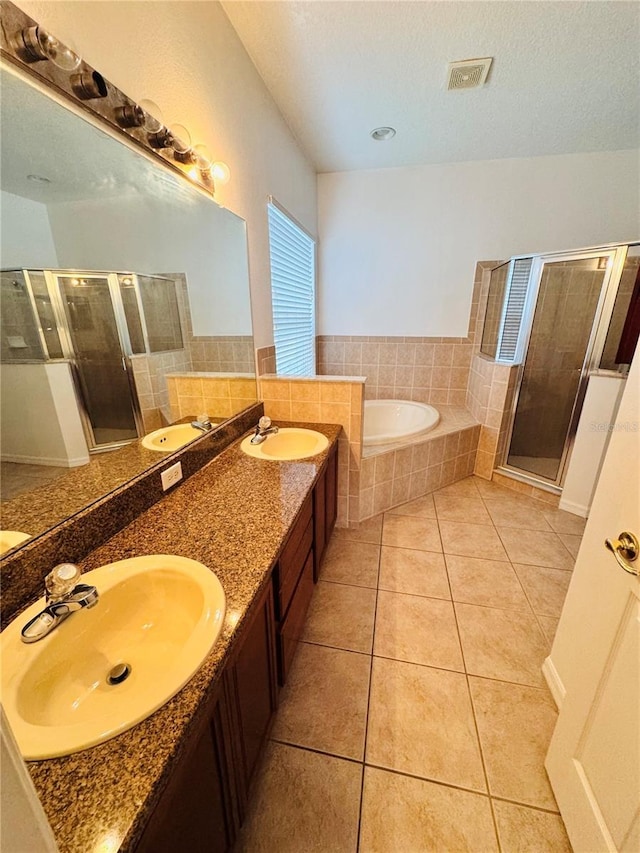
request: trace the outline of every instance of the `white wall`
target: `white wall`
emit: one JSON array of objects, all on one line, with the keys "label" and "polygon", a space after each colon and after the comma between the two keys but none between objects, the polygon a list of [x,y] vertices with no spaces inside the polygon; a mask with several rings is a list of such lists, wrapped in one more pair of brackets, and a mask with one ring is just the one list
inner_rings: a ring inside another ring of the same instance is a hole
[{"label": "white wall", "polygon": [[75,467],[90,462],[68,362],[55,363],[1,364],[1,379],[0,432],[2,436],[1,460],[29,464],[39,464],[63,467]]},{"label": "white wall", "polygon": [[515,254],[575,248],[597,243],[636,239],[640,234],[639,159],[637,150],[421,166],[405,168],[322,174],[318,176],[319,201],[320,271],[318,333],[328,335],[381,335],[466,336],[475,265],[478,260],[505,259]]},{"label": "white wall", "polygon": [[316,232],[316,174],[302,153],[218,2],[175,0],[171,2],[109,2],[20,0],[19,7],[64,41],[71,39],[82,56],[117,86],[135,99],[150,98],[159,104],[168,123],[180,122],[190,129],[194,142],[206,143],[217,159],[225,161],[231,169],[231,181],[216,192],[216,200],[247,220],[254,330],[257,347],[273,342],[266,207],[268,194],[274,195],[309,231]]},{"label": "white wall", "polygon": [[58,263],[46,206],[41,203],[33,201],[2,191],[0,197],[0,266],[4,268],[22,268],[57,267]]}]

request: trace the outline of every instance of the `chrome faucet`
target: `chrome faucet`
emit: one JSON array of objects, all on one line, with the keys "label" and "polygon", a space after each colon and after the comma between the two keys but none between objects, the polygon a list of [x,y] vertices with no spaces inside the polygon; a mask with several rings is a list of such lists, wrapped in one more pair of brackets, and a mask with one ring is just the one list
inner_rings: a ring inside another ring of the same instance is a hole
[{"label": "chrome faucet", "polygon": [[198,416],[197,420],[191,422],[191,426],[204,432],[211,430],[213,426],[209,417],[206,413]]},{"label": "chrome faucet", "polygon": [[271,419],[266,416],[262,416],[257,424],[254,435],[249,442],[254,445],[258,445],[265,441],[268,435],[277,433],[279,429],[277,426],[271,426]]},{"label": "chrome faucet", "polygon": [[98,590],[93,586],[77,582],[81,575],[81,569],[74,564],[67,563],[56,566],[47,576],[45,582],[46,605],[44,609],[27,623],[21,630],[21,638],[24,643],[33,643],[42,639],[50,633],[75,611],[95,606],[98,602],[99,596]]}]

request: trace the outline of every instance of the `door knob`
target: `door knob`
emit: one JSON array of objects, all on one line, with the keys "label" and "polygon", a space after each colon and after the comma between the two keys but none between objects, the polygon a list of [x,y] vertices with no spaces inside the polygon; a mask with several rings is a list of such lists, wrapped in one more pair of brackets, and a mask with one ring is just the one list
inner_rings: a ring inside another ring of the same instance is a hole
[{"label": "door knob", "polygon": [[627,572],[635,576],[639,576],[639,571],[630,564],[636,560],[640,552],[640,544],[637,537],[632,533],[625,531],[619,534],[619,538],[614,540],[606,539],[604,544],[614,555],[620,566]]}]

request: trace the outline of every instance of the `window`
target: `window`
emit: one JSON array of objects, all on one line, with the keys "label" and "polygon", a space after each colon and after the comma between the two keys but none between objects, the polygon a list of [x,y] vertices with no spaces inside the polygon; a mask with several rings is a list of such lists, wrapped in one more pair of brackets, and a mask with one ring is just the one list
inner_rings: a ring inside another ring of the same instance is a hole
[{"label": "window", "polygon": [[300,376],[314,375],[315,371],[315,241],[271,199],[268,205],[268,211],[274,338],[276,354],[276,370],[279,375]]}]

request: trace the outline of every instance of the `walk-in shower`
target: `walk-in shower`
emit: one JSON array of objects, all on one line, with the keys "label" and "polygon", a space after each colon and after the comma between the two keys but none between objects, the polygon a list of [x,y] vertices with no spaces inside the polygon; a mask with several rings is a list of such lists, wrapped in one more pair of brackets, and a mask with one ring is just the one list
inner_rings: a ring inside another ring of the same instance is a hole
[{"label": "walk-in shower", "polygon": [[503,471],[557,491],[562,488],[589,378],[595,372],[626,372],[630,363],[637,338],[638,310],[640,303],[640,249],[638,243],[577,251],[514,258],[492,271],[482,340],[481,351],[497,361],[514,364],[515,393],[506,424],[508,433],[504,458],[498,462]]},{"label": "walk-in shower", "polygon": [[90,451],[110,449],[135,439],[144,433],[130,361],[131,355],[181,349],[183,345],[175,282],[168,278],[129,273],[70,270],[10,270],[1,272],[2,328],[2,364],[68,363],[73,382],[87,445]]}]

